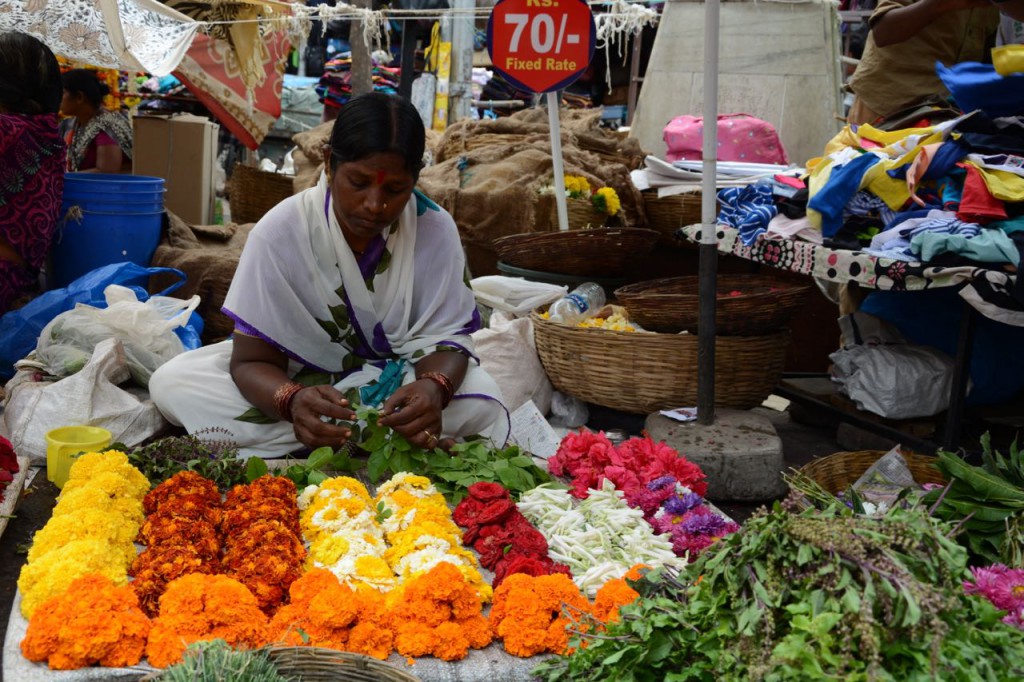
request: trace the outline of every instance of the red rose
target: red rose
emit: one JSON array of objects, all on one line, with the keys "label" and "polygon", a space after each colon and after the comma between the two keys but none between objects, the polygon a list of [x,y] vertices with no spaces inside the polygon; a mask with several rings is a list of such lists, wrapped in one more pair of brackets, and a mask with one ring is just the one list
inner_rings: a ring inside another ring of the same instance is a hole
[{"label": "red rose", "polygon": [[506,527],[495,525],[489,525],[482,528],[478,539],[473,547],[479,555],[481,564],[487,568],[492,569],[506,555],[506,547],[512,547],[514,543],[513,533]]},{"label": "red rose", "polygon": [[13,481],[13,476],[11,472],[6,470],[0,469],[0,483],[6,484]]},{"label": "red rose", "polygon": [[487,503],[477,514],[474,522],[480,525],[491,524],[500,522],[506,519],[512,511],[517,509],[515,503],[508,499],[500,499]]},{"label": "red rose", "polygon": [[548,544],[545,537],[537,530],[531,527],[519,529],[513,534],[512,551],[522,555],[533,556],[546,559],[548,551]]},{"label": "red rose", "polygon": [[486,482],[478,482],[473,484],[468,488],[468,492],[471,497],[482,502],[489,502],[501,499],[509,499],[510,495],[508,490],[498,483]]},{"label": "red rose", "polygon": [[471,497],[467,497],[460,502],[453,510],[453,519],[460,527],[466,527],[478,525],[476,518],[480,511],[485,507],[483,503]]},{"label": "red rose", "polygon": [[4,469],[13,472],[18,472],[19,468],[16,455],[10,442],[5,438],[0,435],[0,469]]},{"label": "red rose", "polygon": [[564,573],[568,575],[568,568],[554,562],[548,558],[541,559],[520,555],[509,556],[506,561],[501,562],[495,571],[495,579],[492,587],[497,588],[504,579],[510,575],[517,573],[523,573],[534,577],[556,573]]}]

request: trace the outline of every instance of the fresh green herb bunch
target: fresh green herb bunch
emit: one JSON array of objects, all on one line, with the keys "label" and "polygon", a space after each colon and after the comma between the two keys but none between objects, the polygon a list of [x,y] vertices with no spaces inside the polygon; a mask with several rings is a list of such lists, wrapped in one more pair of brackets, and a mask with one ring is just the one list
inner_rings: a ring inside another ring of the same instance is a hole
[{"label": "fresh green herb bunch", "polygon": [[947,452],[939,452],[936,465],[951,482],[948,490],[933,490],[924,497],[924,503],[934,507],[934,514],[945,520],[961,522],[962,530],[956,537],[970,552],[978,564],[1004,563],[1010,566],[1024,566],[1024,451],[1018,449],[1016,442],[1011,445],[1009,455],[1005,456],[992,449],[989,434],[980,439],[983,450],[982,467],[969,466],[959,455]]},{"label": "fresh green herb bunch", "polygon": [[751,518],[740,532],[727,536],[687,569],[699,579],[680,581],[665,572],[652,571],[635,584],[642,597],[622,610],[622,621],[582,638],[588,640],[585,649],[577,639],[573,655],[545,662],[537,672],[548,680],[789,681],[822,680],[975,681],[1024,679],[1024,633],[1000,622],[1001,614],[986,600],[963,594],[968,553],[947,537],[950,527],[919,509],[893,508],[884,518],[853,516],[839,503],[823,511],[787,512],[780,504]]},{"label": "fresh green herb bunch", "polygon": [[210,428],[189,435],[164,438],[126,452],[129,462],[137,468],[156,486],[180,471],[193,471],[213,481],[222,489],[227,489],[237,484],[246,482],[245,462],[239,458],[237,445],[232,442],[230,432],[220,428]]},{"label": "fresh green herb bunch", "polygon": [[291,682],[292,678],[279,675],[266,650],[241,651],[233,649],[222,638],[210,641],[200,641],[189,646],[184,654],[182,662],[166,668],[160,676],[160,681],[175,682]]},{"label": "fresh green herb bunch", "polygon": [[534,464],[532,457],[513,445],[501,449],[483,438],[454,445],[449,453],[441,449],[425,451],[411,444],[403,437],[388,427],[379,425],[379,410],[359,405],[356,410],[359,419],[365,422],[359,447],[370,453],[367,462],[367,472],[371,481],[376,482],[388,474],[407,472],[427,476],[450,502],[457,503],[464,498],[470,485],[477,482],[500,482],[515,496],[541,484],[551,482],[550,475]]}]

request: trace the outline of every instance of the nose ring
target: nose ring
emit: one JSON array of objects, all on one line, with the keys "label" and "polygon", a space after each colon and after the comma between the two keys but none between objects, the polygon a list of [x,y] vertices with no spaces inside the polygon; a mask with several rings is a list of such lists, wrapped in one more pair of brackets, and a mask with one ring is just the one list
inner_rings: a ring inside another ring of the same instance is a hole
[{"label": "nose ring", "polygon": [[383,204],[383,208],[386,210],[388,205],[385,201]]}]

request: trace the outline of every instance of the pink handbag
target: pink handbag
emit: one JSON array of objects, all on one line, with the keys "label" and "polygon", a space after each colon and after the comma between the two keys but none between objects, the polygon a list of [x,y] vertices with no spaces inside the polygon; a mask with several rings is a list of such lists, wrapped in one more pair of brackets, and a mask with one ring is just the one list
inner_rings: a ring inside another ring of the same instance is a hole
[{"label": "pink handbag", "polygon": [[[756,163],[789,164],[787,157],[775,127],[765,121],[744,113],[723,114],[718,117],[718,160]],[[703,118],[683,114],[672,119],[662,132],[667,148],[668,161],[684,160],[701,160],[702,154]]]}]

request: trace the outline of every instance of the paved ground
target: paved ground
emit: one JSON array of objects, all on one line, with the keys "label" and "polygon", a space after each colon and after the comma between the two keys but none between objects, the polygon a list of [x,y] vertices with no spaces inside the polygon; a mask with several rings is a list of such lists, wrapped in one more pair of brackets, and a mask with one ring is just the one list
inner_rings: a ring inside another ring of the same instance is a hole
[{"label": "paved ground", "polygon": [[[44,525],[50,516],[58,490],[46,480],[45,471],[40,471],[22,497],[15,513],[15,518],[11,519],[0,541],[0,643],[4,636],[20,570],[25,561],[32,534]],[[798,467],[817,457],[824,456],[841,450],[835,439],[835,425],[816,415],[792,411],[782,412],[757,408],[773,421],[783,443],[786,466]],[[590,427],[599,428],[624,428],[632,434],[638,434],[643,424],[643,417],[596,410],[591,413]],[[717,504],[721,509],[738,521],[743,521],[757,509],[758,504],[732,504],[725,502]],[[794,416],[800,417],[801,421],[797,421]]]}]

